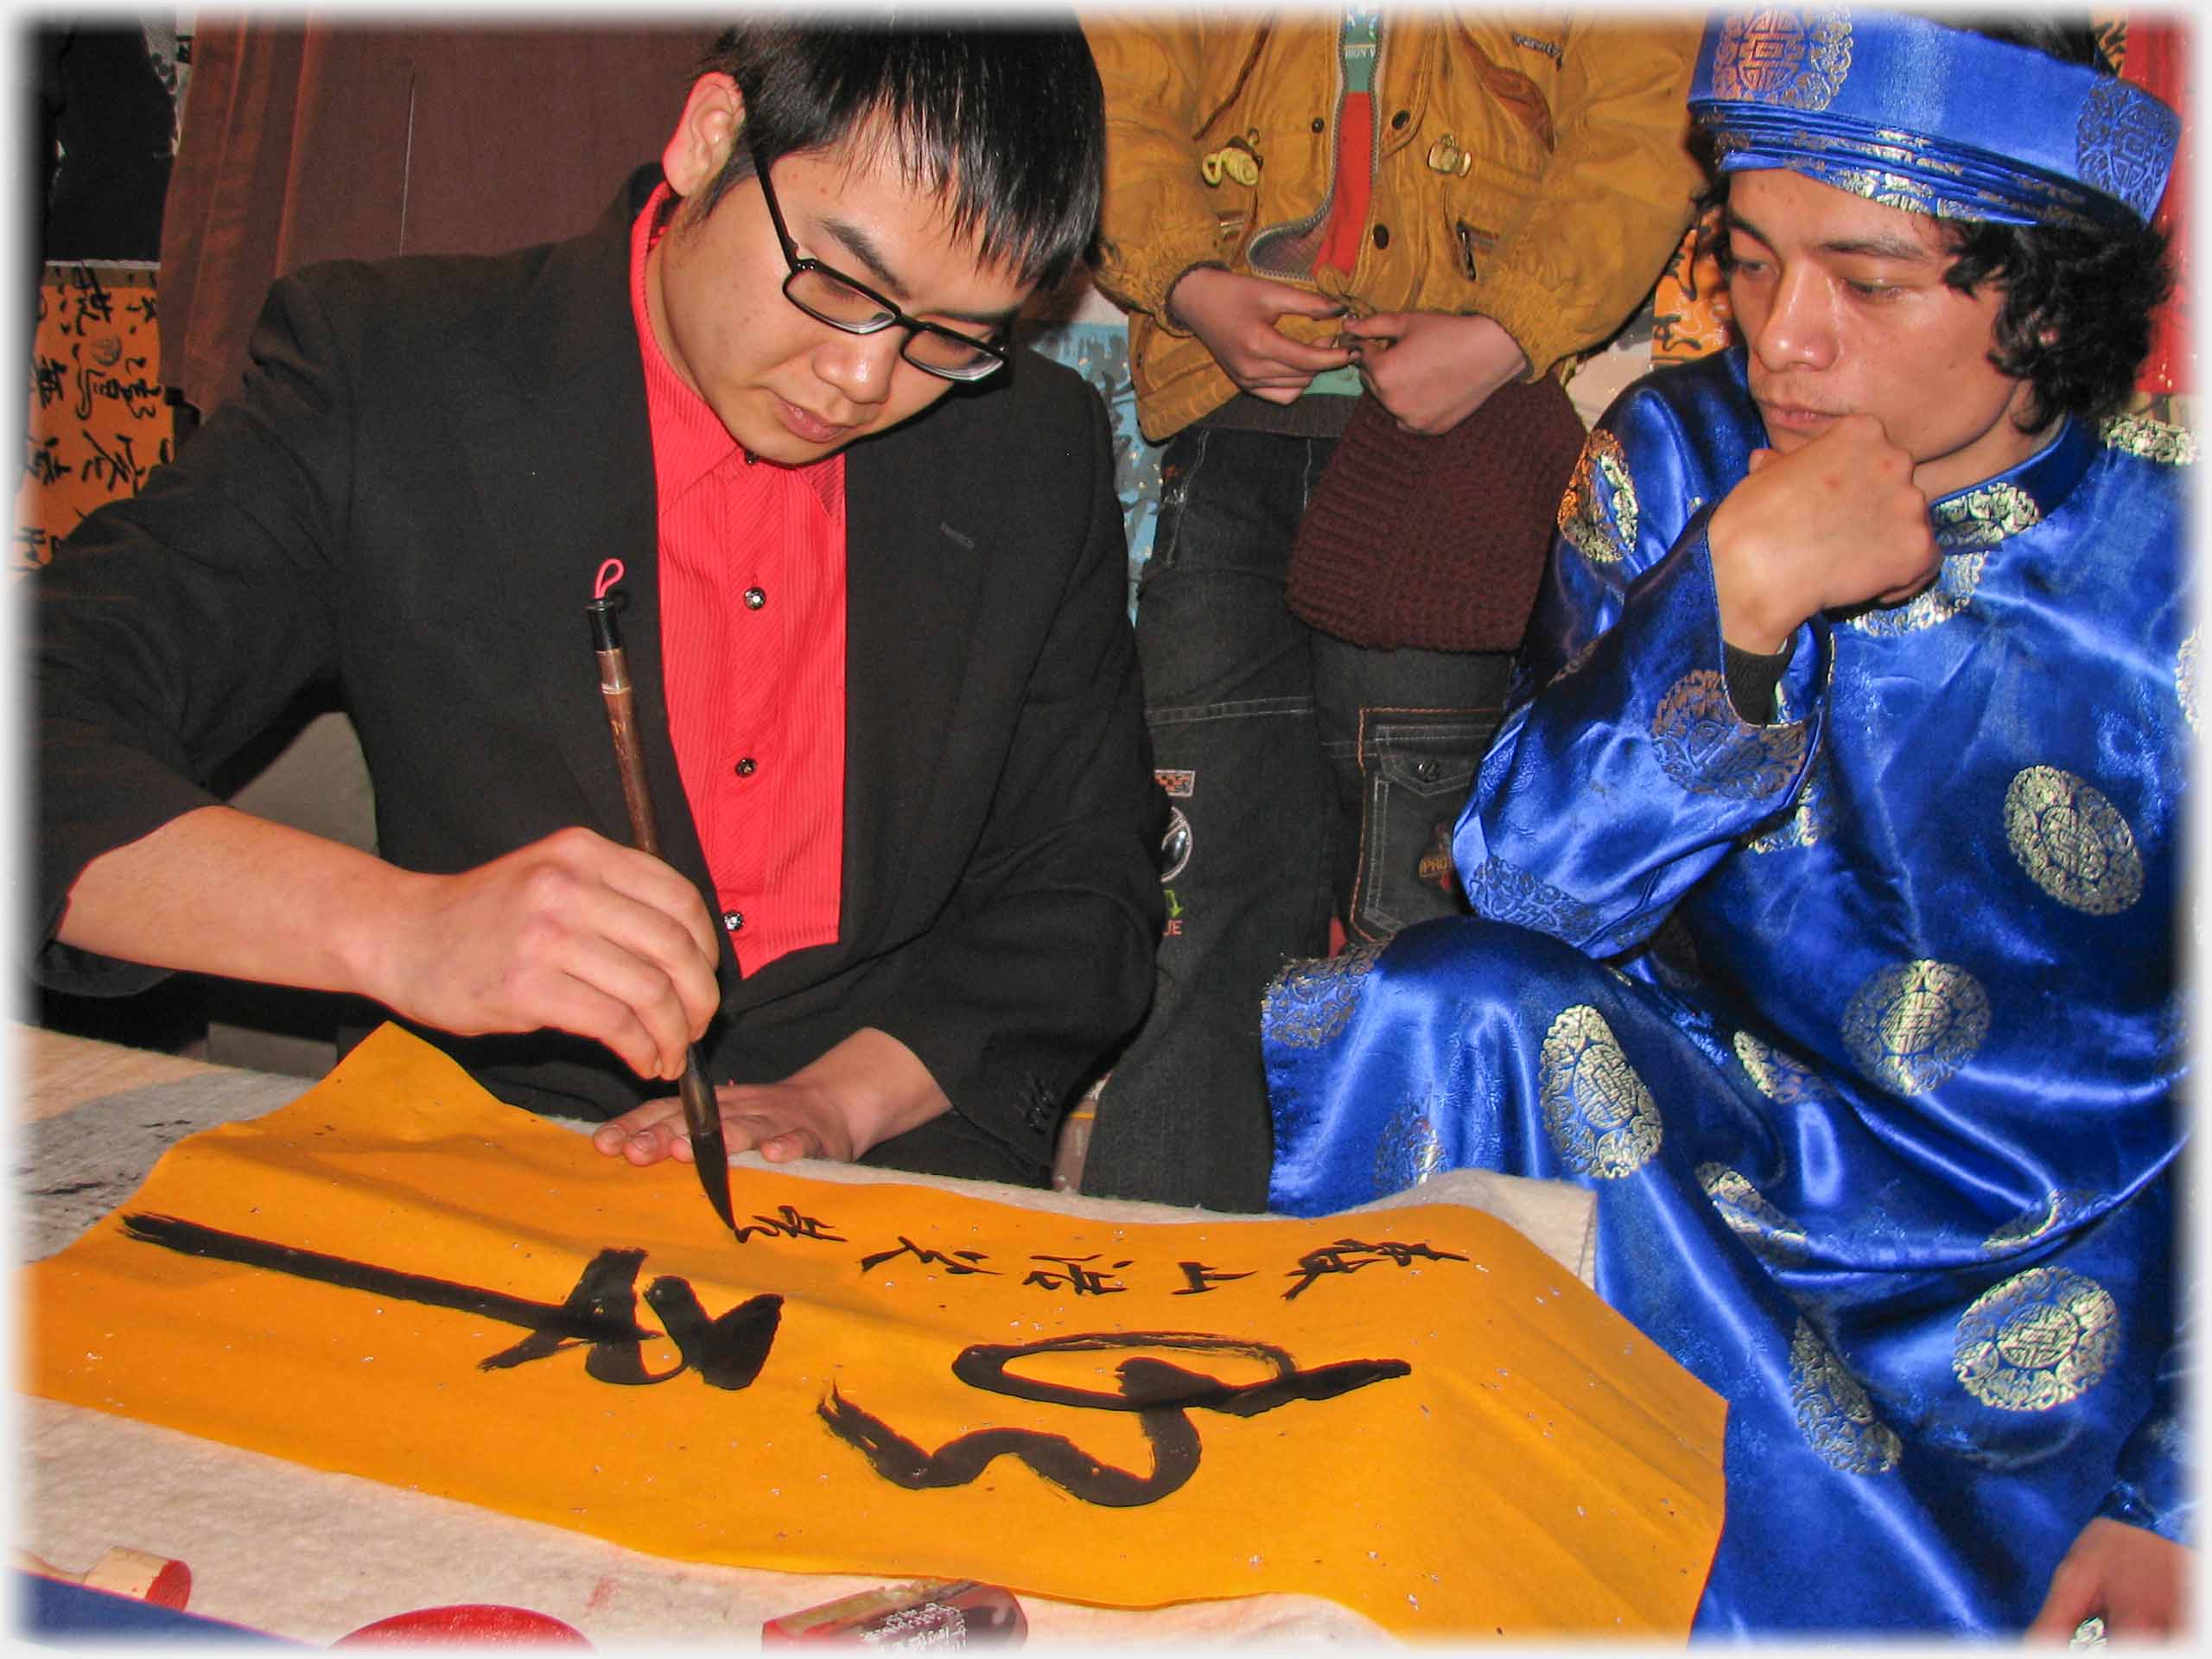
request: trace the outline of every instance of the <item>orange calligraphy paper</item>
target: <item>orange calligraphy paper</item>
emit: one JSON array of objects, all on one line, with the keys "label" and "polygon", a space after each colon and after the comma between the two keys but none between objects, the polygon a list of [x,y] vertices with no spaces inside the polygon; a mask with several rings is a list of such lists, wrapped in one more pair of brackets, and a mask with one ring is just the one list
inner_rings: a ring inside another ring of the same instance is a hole
[{"label": "orange calligraphy paper", "polygon": [[1400,1632],[1438,1637],[1686,1633],[1721,1524],[1723,1404],[1520,1235],[1479,1211],[1443,1204],[1332,1220],[1119,1224],[983,1201],[917,1185],[840,1183],[742,1165],[731,1172],[742,1241],[716,1223],[686,1166],[638,1169],[597,1154],[581,1135],[499,1103],[428,1044],[386,1027],[294,1104],[173,1147],[135,1197],[69,1249],[28,1269],[29,1387],[38,1395],[589,1533],[668,1557],[801,1571],[976,1578],[1054,1598],[1132,1607],[1272,1591],[1325,1595]]}]

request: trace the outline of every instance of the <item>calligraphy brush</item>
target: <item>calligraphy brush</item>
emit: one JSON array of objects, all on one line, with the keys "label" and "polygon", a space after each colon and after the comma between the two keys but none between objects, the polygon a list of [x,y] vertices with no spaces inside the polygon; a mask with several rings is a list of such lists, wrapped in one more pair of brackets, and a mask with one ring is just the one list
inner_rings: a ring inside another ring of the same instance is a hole
[{"label": "calligraphy brush", "polygon": [[[585,604],[634,846],[647,854],[660,857],[657,823],[634,716],[633,689],[617,621],[618,600],[607,591],[623,572],[620,561],[610,559],[601,565],[594,597]],[[727,1148],[715,1095],[706,1080],[696,1043],[688,1046],[678,1092],[693,1153],[693,1163],[706,1196],[723,1224],[735,1231],[729,1188]]]}]

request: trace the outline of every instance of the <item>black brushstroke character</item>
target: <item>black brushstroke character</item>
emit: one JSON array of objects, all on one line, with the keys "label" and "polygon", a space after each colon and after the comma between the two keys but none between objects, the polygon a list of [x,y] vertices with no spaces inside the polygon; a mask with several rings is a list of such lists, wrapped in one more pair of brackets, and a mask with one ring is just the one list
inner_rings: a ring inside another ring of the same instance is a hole
[{"label": "black brushstroke character", "polygon": [[1171,1294],[1179,1296],[1209,1293],[1219,1284],[1254,1275],[1249,1272],[1227,1272],[1212,1269],[1198,1262],[1184,1261],[1177,1264],[1186,1279],[1186,1287]]},{"label": "black brushstroke character", "polygon": [[953,1275],[986,1274],[997,1277],[997,1271],[976,1265],[988,1257],[987,1253],[966,1249],[949,1253],[919,1246],[901,1234],[898,1248],[864,1256],[860,1262],[860,1272],[864,1275],[874,1268],[903,1255],[912,1254],[920,1266],[940,1265]]},{"label": "black brushstroke character", "polygon": [[607,1249],[595,1255],[563,1303],[547,1303],[235,1234],[164,1215],[140,1211],[122,1218],[127,1236],[184,1254],[287,1274],[290,1276],[520,1325],[529,1332],[522,1341],[478,1363],[480,1370],[507,1370],[582,1344],[588,1376],[620,1387],[658,1383],[693,1370],[708,1385],[733,1391],[750,1385],[764,1365],[779,1327],[783,1298],[774,1294],[757,1294],[716,1319],[709,1320],[688,1281],[670,1275],[657,1278],[644,1294],[681,1356],[679,1364],[658,1376],[645,1370],[640,1344],[661,1335],[637,1323],[634,1286],[644,1250]]},{"label": "black brushstroke character", "polygon": [[735,1229],[737,1243],[743,1243],[756,1233],[831,1242],[846,1242],[842,1236],[825,1230],[829,1224],[817,1218],[802,1214],[793,1205],[779,1205],[777,1217],[756,1214],[753,1218],[758,1226],[738,1225]]},{"label": "black brushstroke character", "polygon": [[1294,1300],[1324,1274],[1349,1274],[1386,1260],[1403,1268],[1414,1260],[1465,1262],[1465,1255],[1434,1249],[1426,1243],[1411,1244],[1386,1240],[1370,1243],[1350,1238],[1344,1238],[1301,1255],[1298,1267],[1285,1274],[1300,1281],[1284,1293],[1283,1300]]},{"label": "black brushstroke character", "polygon": [[137,457],[130,434],[125,432],[116,434],[116,447],[113,454],[101,445],[95,435],[86,429],[82,435],[91,454],[80,461],[80,476],[89,483],[105,483],[111,493],[130,494],[139,489],[152,466]]},{"label": "black brushstroke character", "polygon": [[57,435],[50,435],[41,440],[27,434],[23,475],[34,479],[41,485],[51,485],[76,469],[60,460],[58,449],[59,439]]},{"label": "black brushstroke character", "polygon": [[114,324],[112,297],[91,267],[81,264],[75,265],[65,287],[57,327],[62,334],[83,337],[89,334],[88,323]]},{"label": "black brushstroke character", "polygon": [[[677,1364],[657,1375],[645,1369],[640,1337],[587,1337],[586,1371],[594,1380],[624,1387],[657,1384],[694,1370],[708,1385],[735,1392],[754,1381],[768,1356],[780,1321],[781,1295],[758,1294],[718,1318],[709,1320],[688,1281],[671,1274],[656,1277],[643,1294],[680,1354]],[[605,1249],[594,1256],[563,1306],[567,1310],[636,1330],[636,1276],[645,1253],[640,1249]],[[576,1345],[576,1339],[540,1329],[511,1348],[479,1362],[480,1370],[510,1369]]]},{"label": "black brushstroke character", "polygon": [[[1151,1472],[1141,1475],[1102,1462],[1064,1436],[1007,1427],[971,1431],[930,1453],[833,1388],[817,1411],[833,1433],[863,1453],[879,1475],[905,1490],[921,1491],[969,1484],[998,1457],[1010,1454],[1079,1500],[1105,1507],[1134,1507],[1157,1502],[1185,1485],[1198,1469],[1202,1444],[1187,1413],[1200,1408],[1249,1419],[1295,1401],[1325,1401],[1386,1379],[1410,1375],[1410,1365],[1395,1359],[1359,1359],[1300,1370],[1287,1351],[1272,1344],[1205,1333],[1157,1332],[1071,1335],[1021,1344],[975,1344],[963,1351],[952,1362],[953,1375],[973,1388],[1032,1402],[1135,1414],[1154,1455]],[[1259,1382],[1239,1385],[1138,1353],[1116,1367],[1118,1391],[1105,1394],[1011,1375],[1013,1362],[1039,1354],[1164,1349],[1237,1356],[1263,1361],[1276,1373]]]},{"label": "black brushstroke character", "polygon": [[1022,1281],[1025,1286],[1039,1286],[1048,1289],[1066,1289],[1077,1295],[1099,1295],[1126,1292],[1129,1287],[1116,1281],[1110,1274],[1132,1264],[1128,1259],[1112,1263],[1109,1270],[1095,1269],[1084,1265],[1099,1260],[1099,1252],[1077,1258],[1033,1254],[1032,1260],[1052,1263],[1059,1271],[1033,1270]]}]

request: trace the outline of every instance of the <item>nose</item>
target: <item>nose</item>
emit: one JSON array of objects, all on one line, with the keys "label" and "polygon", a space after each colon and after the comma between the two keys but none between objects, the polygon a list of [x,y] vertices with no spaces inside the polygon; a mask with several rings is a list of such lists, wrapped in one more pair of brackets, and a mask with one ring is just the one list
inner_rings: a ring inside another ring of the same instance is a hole
[{"label": "nose", "polygon": [[899,365],[906,331],[895,325],[868,334],[852,334],[832,330],[813,356],[817,374],[853,404],[872,407],[886,401]]},{"label": "nose", "polygon": [[1837,334],[1834,286],[1816,267],[1800,264],[1783,270],[1777,281],[1765,314],[1751,330],[1751,347],[1764,368],[1777,372],[1792,367],[1825,369],[1835,361]]}]

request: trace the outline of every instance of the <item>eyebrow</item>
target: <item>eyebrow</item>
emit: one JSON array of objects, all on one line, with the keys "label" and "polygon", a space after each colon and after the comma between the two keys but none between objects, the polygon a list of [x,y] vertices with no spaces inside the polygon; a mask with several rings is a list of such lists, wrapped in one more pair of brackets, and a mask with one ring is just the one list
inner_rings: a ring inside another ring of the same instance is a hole
[{"label": "eyebrow", "polygon": [[[1833,254],[1912,262],[1929,262],[1935,257],[1919,242],[1904,237],[1881,234],[1831,238],[1815,245],[1818,251]],[[1770,247],[1774,245],[1770,237],[1732,208],[1726,214],[1729,227],[1742,231]]]},{"label": "eyebrow", "polygon": [[[832,214],[818,220],[821,228],[864,265],[874,282],[903,306],[912,303],[912,293],[887,264],[874,238],[862,226]],[[990,312],[942,310],[936,314],[956,321],[991,327],[1006,327],[1019,315],[1019,307]]]}]

